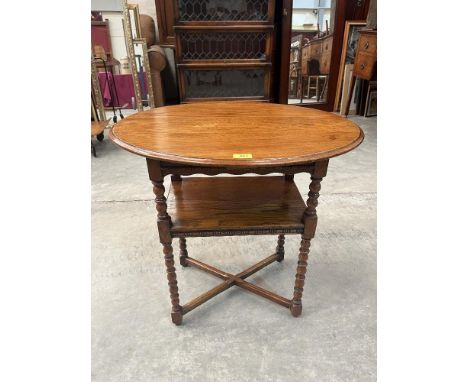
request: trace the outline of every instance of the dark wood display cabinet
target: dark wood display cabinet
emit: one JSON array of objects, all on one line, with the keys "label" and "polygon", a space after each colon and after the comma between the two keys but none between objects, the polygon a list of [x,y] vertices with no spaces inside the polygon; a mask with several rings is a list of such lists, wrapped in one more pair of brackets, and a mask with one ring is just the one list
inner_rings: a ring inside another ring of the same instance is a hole
[{"label": "dark wood display cabinet", "polygon": [[[287,103],[291,85],[289,76],[291,67],[291,36],[293,0],[155,0],[160,44],[174,49],[180,102],[187,103],[210,100],[253,100],[271,102]],[[345,21],[357,18],[364,19],[368,8],[368,0],[332,0],[333,23],[329,34],[318,38],[305,47],[312,58],[316,56],[322,68],[319,75],[326,78],[327,92],[321,92],[320,102],[309,106],[331,111],[333,107],[336,90]],[[296,75],[306,73],[300,62],[302,57],[301,53],[294,67]],[[298,91],[302,81],[295,77],[294,88]]]},{"label": "dark wood display cabinet", "polygon": [[272,54],[274,35],[274,0],[240,0],[225,2],[202,0],[175,0],[174,19],[175,48],[180,97],[181,103],[209,100],[254,100],[269,101],[271,92]]}]

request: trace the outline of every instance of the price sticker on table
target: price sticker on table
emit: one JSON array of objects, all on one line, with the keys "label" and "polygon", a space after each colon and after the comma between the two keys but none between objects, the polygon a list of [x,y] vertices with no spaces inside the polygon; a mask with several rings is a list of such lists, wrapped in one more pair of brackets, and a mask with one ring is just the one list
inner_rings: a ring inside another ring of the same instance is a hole
[{"label": "price sticker on table", "polygon": [[238,154],[233,154],[233,158],[236,159],[252,159],[252,154],[250,153],[236,153]]}]

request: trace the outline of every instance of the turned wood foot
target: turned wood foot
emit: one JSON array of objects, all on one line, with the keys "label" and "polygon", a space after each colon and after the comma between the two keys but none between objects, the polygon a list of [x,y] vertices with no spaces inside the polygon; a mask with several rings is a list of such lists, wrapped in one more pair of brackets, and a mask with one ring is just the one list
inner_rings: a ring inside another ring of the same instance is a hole
[{"label": "turned wood foot", "polygon": [[284,234],[280,234],[278,237],[278,243],[276,249],[276,253],[278,256],[277,262],[282,262],[284,259],[284,246],[285,238]]},{"label": "turned wood foot", "polygon": [[183,317],[181,312],[179,311],[172,311],[171,314],[171,318],[173,323],[178,326],[182,324],[182,317]]},{"label": "turned wood foot", "polygon": [[184,237],[180,237],[179,240],[180,253],[179,257],[180,263],[181,266],[186,267],[188,266],[188,264],[186,260],[188,256],[187,248],[186,244],[186,240]]},{"label": "turned wood foot", "polygon": [[291,306],[290,305],[290,310],[293,317],[297,317],[301,315],[302,311],[302,304],[300,303],[298,304],[293,302]]}]

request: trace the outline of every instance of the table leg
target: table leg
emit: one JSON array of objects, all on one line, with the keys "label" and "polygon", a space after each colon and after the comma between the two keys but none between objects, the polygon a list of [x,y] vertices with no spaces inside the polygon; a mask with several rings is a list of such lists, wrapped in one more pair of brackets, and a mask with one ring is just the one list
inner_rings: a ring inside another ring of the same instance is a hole
[{"label": "table leg", "polygon": [[277,261],[279,262],[283,261],[284,257],[284,246],[285,238],[284,234],[280,234],[278,237],[278,243],[276,249],[276,253],[278,256],[278,257]]},{"label": "table leg", "polygon": [[188,254],[186,243],[186,239],[184,237],[180,237],[179,240],[179,244],[180,252],[179,257],[180,261],[180,265],[184,267],[187,267],[188,265],[186,261]]},{"label": "table leg", "polygon": [[294,292],[290,309],[291,312],[294,317],[298,317],[302,311],[302,297],[305,280],[305,276],[307,269],[307,264],[310,245],[310,241],[314,237],[317,224],[317,214],[316,209],[318,202],[319,193],[321,186],[321,182],[326,173],[328,161],[324,161],[322,162],[317,162],[314,170],[311,176],[311,182],[309,186],[309,190],[306,210],[305,210],[303,219],[304,223],[304,231],[301,242],[295,280]]},{"label": "table leg", "polygon": [[179,325],[182,323],[182,309],[180,305],[179,298],[176,272],[174,264],[174,260],[172,244],[172,238],[170,234],[170,229],[171,221],[170,217],[167,213],[167,205],[164,193],[165,189],[163,183],[163,178],[161,177],[156,181],[152,180],[153,186],[153,191],[156,196],[155,201],[156,201],[157,219],[158,230],[161,244],[163,245],[163,250],[169,288],[172,307],[171,317],[174,324]]}]

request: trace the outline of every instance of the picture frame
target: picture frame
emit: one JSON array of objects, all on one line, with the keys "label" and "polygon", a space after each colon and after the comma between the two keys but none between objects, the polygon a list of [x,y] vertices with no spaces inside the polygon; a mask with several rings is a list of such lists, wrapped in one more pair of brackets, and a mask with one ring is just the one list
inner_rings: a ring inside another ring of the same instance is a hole
[{"label": "picture frame", "polygon": [[[149,61],[148,50],[145,38],[133,39],[134,47],[134,52],[140,53],[141,57],[141,61],[143,68],[143,75],[144,75],[147,88],[148,104],[150,108],[155,108],[155,102],[154,98],[152,82],[150,74],[151,72]],[[142,90],[139,83],[140,89],[140,94]],[[140,82],[139,79],[138,77],[138,82]],[[135,53],[135,58],[137,55]],[[133,63],[136,65],[136,62]]]},{"label": "picture frame", "polygon": [[127,4],[127,7],[129,12],[130,22],[130,26],[133,40],[134,39],[138,39],[142,38],[142,34],[141,30],[140,19],[139,7],[138,4]]},{"label": "picture frame", "polygon": [[378,115],[377,114],[377,82],[372,80],[369,84],[368,90],[366,98],[364,117],[369,117]]},{"label": "picture frame", "polygon": [[357,46],[357,42],[359,35],[358,31],[366,27],[366,20],[358,20],[356,21],[346,21],[345,26],[340,64],[338,78],[336,95],[335,98],[334,111],[339,111],[339,108],[342,91],[344,68],[346,64],[354,64],[354,58]]},{"label": "picture frame", "polygon": [[132,75],[134,91],[135,95],[135,105],[138,111],[144,111],[142,99],[141,88],[139,84],[137,68],[135,64],[135,47],[132,29],[132,18],[134,18],[135,12],[131,11],[133,16],[131,16],[129,6],[132,7],[132,4],[128,4],[126,0],[122,0],[123,8],[122,15],[123,17],[122,21],[125,39],[126,49],[128,54],[129,62],[129,67]]}]

